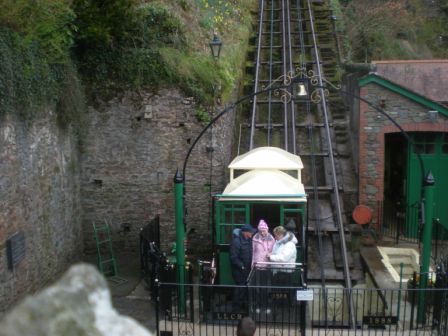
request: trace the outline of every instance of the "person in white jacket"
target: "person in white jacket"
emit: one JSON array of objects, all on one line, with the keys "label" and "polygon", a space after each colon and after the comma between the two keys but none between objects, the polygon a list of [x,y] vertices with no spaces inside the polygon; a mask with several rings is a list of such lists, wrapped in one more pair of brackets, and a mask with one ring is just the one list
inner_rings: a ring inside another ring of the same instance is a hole
[{"label": "person in white jacket", "polygon": [[[296,244],[299,242],[292,232],[288,231],[282,226],[278,226],[272,231],[276,240],[272,252],[269,256],[271,262],[279,263],[276,265],[272,265],[273,273],[273,285],[277,287],[288,287],[293,286],[294,271],[297,254]],[[274,310],[282,306],[285,307],[294,303],[294,292],[289,289],[281,290],[277,289],[276,294],[280,300],[272,303]]]},{"label": "person in white jacket", "polygon": [[[294,265],[290,264],[296,262],[297,254],[296,244],[299,242],[292,232],[287,231],[283,226],[277,226],[273,231],[276,241],[273,247],[272,253],[268,255],[271,262],[277,262],[280,264],[275,268],[294,268]],[[288,264],[283,264],[281,263],[290,263]]]}]

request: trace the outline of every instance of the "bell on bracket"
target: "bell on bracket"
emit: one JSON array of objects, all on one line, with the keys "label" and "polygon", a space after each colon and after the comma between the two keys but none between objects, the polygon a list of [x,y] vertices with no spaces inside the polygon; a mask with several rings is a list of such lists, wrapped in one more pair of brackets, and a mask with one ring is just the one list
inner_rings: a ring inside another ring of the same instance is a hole
[{"label": "bell on bracket", "polygon": [[299,92],[298,91],[297,96],[301,96],[301,97],[309,95],[308,94],[304,83],[300,83],[298,84]]}]

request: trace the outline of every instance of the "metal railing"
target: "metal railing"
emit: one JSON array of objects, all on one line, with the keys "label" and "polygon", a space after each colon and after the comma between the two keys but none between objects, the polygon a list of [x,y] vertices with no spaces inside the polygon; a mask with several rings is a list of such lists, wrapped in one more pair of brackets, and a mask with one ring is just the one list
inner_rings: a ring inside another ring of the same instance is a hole
[{"label": "metal railing", "polygon": [[[243,316],[251,316],[257,327],[256,335],[411,335],[425,335],[444,336],[448,335],[448,288],[438,289],[383,289],[353,288],[349,290],[336,286],[331,289],[329,284],[324,291],[321,287],[308,286],[308,289],[282,286],[230,286],[163,283],[159,283],[156,303],[157,325],[157,335],[235,335],[236,325]],[[232,297],[235,290],[244,290],[248,292],[247,303],[237,310],[232,308]],[[350,321],[350,309],[346,298],[352,298],[354,325]],[[327,305],[327,319],[323,315],[323,306]],[[425,305],[418,305],[424,293]],[[179,293],[186,295],[182,300]]]},{"label": "metal railing", "polygon": [[[381,201],[377,203],[378,215],[381,223],[380,228],[380,235],[394,240],[397,245],[400,242],[408,242],[418,244],[420,243],[420,221],[419,206],[417,203],[408,205],[398,205]],[[436,218],[433,222],[433,227],[432,231],[433,235],[433,255],[435,259],[442,257],[447,254],[443,250],[448,247],[448,229],[439,221]]]},{"label": "metal railing", "polygon": [[142,279],[144,280],[153,293],[155,286],[155,280],[158,276],[159,270],[166,262],[164,254],[159,250],[160,244],[160,219],[158,215],[141,229],[139,237],[140,237],[139,249],[140,255],[140,267]]}]

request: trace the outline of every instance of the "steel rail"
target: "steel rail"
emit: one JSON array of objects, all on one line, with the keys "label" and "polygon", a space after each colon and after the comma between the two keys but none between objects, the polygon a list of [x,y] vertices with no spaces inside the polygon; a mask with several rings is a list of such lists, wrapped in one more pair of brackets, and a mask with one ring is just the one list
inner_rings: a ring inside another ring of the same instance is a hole
[{"label": "steel rail", "polygon": [[[255,74],[254,93],[259,91],[258,84],[259,75],[260,67],[260,60],[261,50],[263,25],[264,7],[264,0],[260,0],[260,14],[258,34],[257,49],[256,63]],[[256,105],[257,96],[254,96],[252,111],[251,120],[250,140],[249,149],[252,150],[254,143],[254,136],[255,128],[254,126],[256,118],[256,109],[257,103]]]},{"label": "steel rail", "polygon": [[[285,15],[286,17],[285,8],[285,0],[281,0],[282,18],[282,30],[281,28],[282,34],[282,62],[283,74],[287,74],[287,70],[286,49],[286,36]],[[283,108],[284,130],[284,148],[287,152],[288,150],[288,105],[287,101],[283,101]],[[287,79],[285,75],[283,78],[283,85],[287,85]]]},{"label": "steel rail", "polygon": [[[292,31],[291,22],[291,18],[290,1],[287,1],[286,6],[287,29],[288,53],[288,57],[287,61],[288,63],[289,73],[295,73],[295,68],[294,70],[292,60],[293,58],[292,53],[292,49],[293,41],[291,37],[291,29]],[[296,118],[295,113],[295,104],[294,100],[291,100],[290,103],[291,112],[290,125],[289,127],[291,131],[291,135],[292,153],[295,154],[297,153],[296,144],[296,137],[295,122]],[[290,90],[292,95],[294,94],[294,89],[292,82]]]},{"label": "steel rail", "polygon": [[[348,295],[350,322],[351,327],[355,328],[355,321],[353,305],[351,294],[352,285],[350,277],[346,244],[344,231],[340,198],[334,158],[333,153],[331,132],[329,125],[329,116],[324,92],[323,88],[322,73],[318,48],[314,48],[316,64],[317,76],[320,94],[322,98],[321,105],[325,127],[325,132],[327,140],[332,177],[332,181],[334,190],[334,196],[337,220],[341,245],[341,253],[343,261],[343,269],[346,287]],[[311,5],[311,1],[307,0],[308,9],[312,40],[314,45],[317,46],[317,42],[314,27],[314,20]]]},{"label": "steel rail", "polygon": [[[270,38],[269,61],[269,82],[272,82],[273,78],[273,64],[274,66],[273,57],[273,51],[272,42],[274,38],[274,23],[273,25],[274,18],[274,14],[275,10],[274,5],[274,1],[271,1],[270,18],[271,18],[270,31]],[[268,127],[267,142],[268,146],[271,146],[272,136],[272,94],[271,90],[268,94]]]},{"label": "steel rail", "polygon": [[[314,204],[313,208],[315,228],[317,232],[317,237],[318,253],[320,274],[323,293],[326,293],[326,287],[325,270],[323,256],[323,246],[322,235],[321,222],[317,206],[319,203],[319,195],[317,182],[316,163],[316,156],[312,155],[310,159],[311,161],[311,174],[313,190],[313,198]],[[299,36],[299,42],[301,46],[301,52],[303,56],[301,59],[301,68],[306,70],[305,55],[305,38],[302,23],[302,15],[301,11],[305,9],[300,4],[301,0],[297,0],[296,3],[298,10],[297,14],[298,18]],[[306,110],[308,123],[307,134],[310,144],[310,152],[314,153],[315,144],[314,137],[313,117],[311,113],[311,105],[308,100],[306,103]],[[328,311],[327,301],[324,297],[324,320],[327,321]]]}]

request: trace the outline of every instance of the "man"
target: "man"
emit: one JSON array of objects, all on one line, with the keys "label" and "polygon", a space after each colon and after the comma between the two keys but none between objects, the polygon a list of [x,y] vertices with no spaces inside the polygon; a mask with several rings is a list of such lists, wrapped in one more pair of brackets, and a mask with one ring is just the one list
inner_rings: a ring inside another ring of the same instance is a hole
[{"label": "man", "polygon": [[[236,286],[244,286],[246,283],[248,275],[249,275],[252,261],[252,237],[256,230],[249,224],[244,224],[239,233],[233,237],[230,247],[230,260],[232,275]],[[233,299],[233,309],[239,309],[246,304],[247,296],[246,291],[242,288],[237,287],[234,292]]]}]

